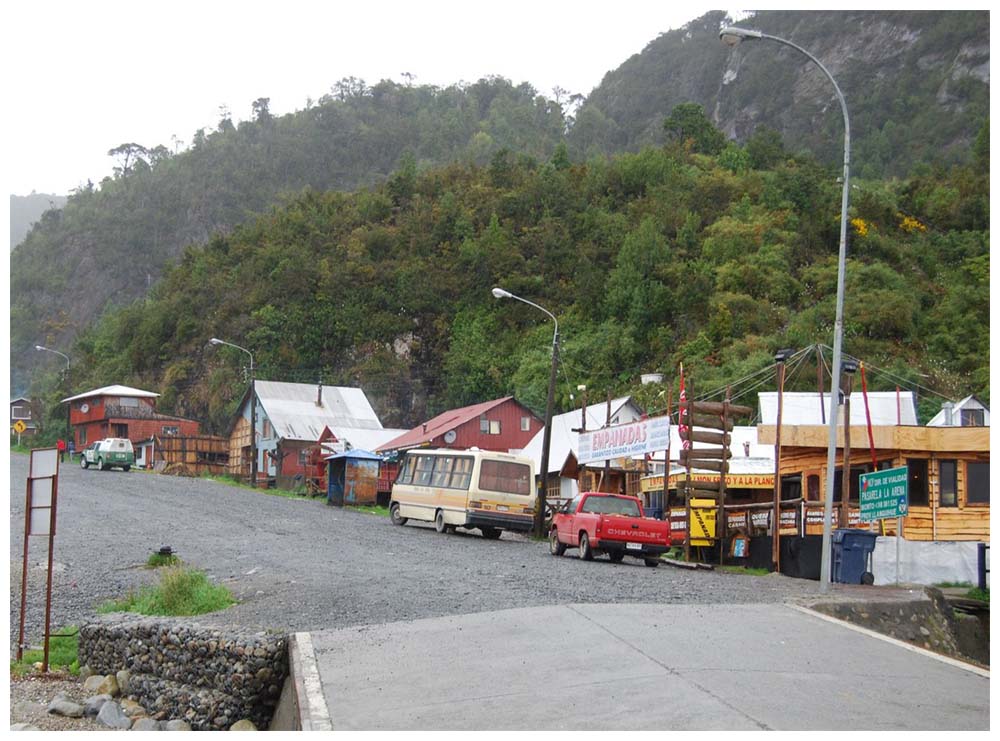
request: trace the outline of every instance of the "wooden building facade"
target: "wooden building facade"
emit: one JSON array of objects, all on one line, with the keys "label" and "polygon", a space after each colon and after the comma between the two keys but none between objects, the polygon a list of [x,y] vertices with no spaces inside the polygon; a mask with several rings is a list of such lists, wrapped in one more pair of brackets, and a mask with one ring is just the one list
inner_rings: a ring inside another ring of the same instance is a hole
[{"label": "wooden building facade", "polygon": [[[877,527],[882,534],[895,534],[896,520],[886,520],[879,526],[861,522],[858,475],[872,470],[908,466],[909,511],[903,522],[903,538],[917,541],[988,541],[990,533],[989,427],[877,426],[872,431],[875,454],[873,466],[866,426],[851,426],[850,489],[846,507],[843,501],[844,429],[838,428],[834,501],[834,527]],[[782,426],[780,468],[782,501],[799,501],[806,535],[821,535],[825,502],[828,429],[825,425]],[[761,425],[759,429],[760,442],[774,444],[775,427]],[[786,506],[782,505],[782,522],[786,519]]]}]

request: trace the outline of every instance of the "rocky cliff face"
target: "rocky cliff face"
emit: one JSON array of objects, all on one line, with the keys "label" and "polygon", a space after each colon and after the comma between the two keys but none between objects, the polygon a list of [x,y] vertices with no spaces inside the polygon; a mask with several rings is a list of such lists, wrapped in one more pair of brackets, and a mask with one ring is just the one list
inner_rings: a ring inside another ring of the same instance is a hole
[{"label": "rocky cliff face", "polygon": [[[874,177],[903,175],[919,161],[959,162],[967,158],[967,149],[989,112],[989,17],[986,11],[761,11],[735,24],[785,39],[807,50],[828,69],[845,96],[851,121],[853,174]],[[610,122],[603,144],[632,149],[663,142],[662,121],[678,103],[698,102],[728,137],[743,142],[761,125],[778,130],[790,151],[806,149],[831,162],[839,160],[843,133],[842,117],[834,91],[824,74],[799,51],[769,40],[746,41],[732,49],[719,42],[718,29],[732,21],[723,13],[714,11],[681,29],[663,34],[605,78],[586,103]]]}]

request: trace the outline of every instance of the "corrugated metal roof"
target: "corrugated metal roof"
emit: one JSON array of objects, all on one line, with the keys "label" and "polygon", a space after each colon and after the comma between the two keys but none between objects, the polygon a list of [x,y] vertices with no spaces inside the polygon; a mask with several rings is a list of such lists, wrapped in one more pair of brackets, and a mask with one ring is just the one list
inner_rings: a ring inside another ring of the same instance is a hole
[{"label": "corrugated metal roof", "polygon": [[339,430],[361,430],[382,431],[382,425],[363,391],[359,388],[267,381],[255,381],[257,396],[279,438],[310,441],[318,440],[324,428],[328,427],[342,440]]},{"label": "corrugated metal roof", "polygon": [[[897,392],[871,392],[867,393],[871,414],[872,426],[918,425],[912,392],[900,391],[897,397]],[[820,394],[809,392],[784,392],[782,403],[782,426],[824,424],[824,416],[829,414],[830,395],[823,393],[821,401]],[[775,426],[777,418],[777,392],[760,392],[758,396],[761,424]],[[853,392],[850,397],[851,412],[850,425],[866,425],[866,416],[864,398],[862,392]],[[899,419],[897,423],[897,407]]]},{"label": "corrugated metal roof", "polygon": [[417,446],[426,443],[443,434],[469,421],[477,418],[491,409],[513,398],[508,396],[503,398],[451,410],[442,413],[381,446],[387,449],[399,449]]},{"label": "corrugated metal roof", "polygon": [[121,385],[113,385],[89,391],[63,399],[62,402],[69,402],[81,399],[97,396],[118,396],[131,397],[154,398],[160,396],[160,394]]}]

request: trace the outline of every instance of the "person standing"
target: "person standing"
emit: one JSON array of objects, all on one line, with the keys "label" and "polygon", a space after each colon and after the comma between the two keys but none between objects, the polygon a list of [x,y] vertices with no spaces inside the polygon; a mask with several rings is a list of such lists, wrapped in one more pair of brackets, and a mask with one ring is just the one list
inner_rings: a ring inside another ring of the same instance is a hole
[{"label": "person standing", "polygon": [[57,441],[57,448],[60,462],[64,462],[66,449],[66,441],[60,437]]}]

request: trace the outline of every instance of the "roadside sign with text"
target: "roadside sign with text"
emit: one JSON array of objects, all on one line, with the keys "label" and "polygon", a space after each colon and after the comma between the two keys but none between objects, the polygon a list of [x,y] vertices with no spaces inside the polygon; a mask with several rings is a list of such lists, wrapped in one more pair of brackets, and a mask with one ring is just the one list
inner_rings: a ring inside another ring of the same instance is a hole
[{"label": "roadside sign with text", "polygon": [[860,475],[860,513],[862,521],[869,522],[906,516],[908,512],[908,468],[904,467],[889,469]]},{"label": "roadside sign with text", "polygon": [[640,420],[627,424],[603,428],[598,430],[581,432],[579,438],[578,461],[581,465],[604,460],[647,454],[667,449],[669,443],[670,427],[669,417],[664,416]]}]

